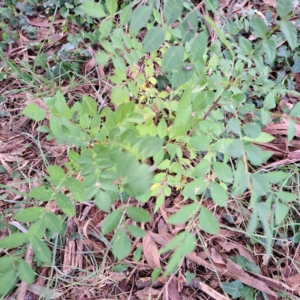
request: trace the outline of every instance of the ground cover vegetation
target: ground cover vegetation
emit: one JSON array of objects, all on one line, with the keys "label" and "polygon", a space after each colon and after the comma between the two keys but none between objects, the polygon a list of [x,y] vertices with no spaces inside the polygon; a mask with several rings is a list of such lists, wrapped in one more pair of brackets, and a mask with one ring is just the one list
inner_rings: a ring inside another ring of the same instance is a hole
[{"label": "ground cover vegetation", "polygon": [[0,106],[0,255],[0,295],[6,299],[296,299],[300,296],[299,217],[300,105],[299,101],[300,63],[298,36],[300,7],[298,1],[286,0],[250,1],[206,0],[201,2],[176,0],[123,1],[109,0],[96,2],[80,0],[17,1],[5,0],[0,3]]}]

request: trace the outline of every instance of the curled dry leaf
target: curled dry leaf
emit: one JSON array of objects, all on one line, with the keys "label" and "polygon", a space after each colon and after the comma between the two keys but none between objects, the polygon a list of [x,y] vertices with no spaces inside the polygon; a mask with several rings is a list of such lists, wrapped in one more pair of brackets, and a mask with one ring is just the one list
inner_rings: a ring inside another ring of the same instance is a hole
[{"label": "curled dry leaf", "polygon": [[219,240],[218,242],[219,244],[224,250],[229,252],[230,251],[233,249],[239,250],[238,251],[240,255],[245,257],[249,261],[255,263],[255,262],[252,257],[250,253],[242,246],[238,244],[230,242],[226,242],[222,241]]},{"label": "curled dry leaf", "polygon": [[110,280],[115,281],[120,281],[126,279],[126,276],[122,273],[111,272],[109,278]]},{"label": "curled dry leaf", "polygon": [[58,292],[53,289],[40,286],[35,284],[32,284],[27,286],[27,290],[37,295],[42,296],[46,298],[51,300],[52,299],[56,299],[62,296],[64,294],[59,292]]},{"label": "curled dry leaf", "polygon": [[300,275],[299,273],[295,275],[288,278],[287,281],[290,286],[298,293],[299,296],[300,294]]},{"label": "curled dry leaf", "polygon": [[85,67],[85,75],[87,75],[95,66],[95,60],[93,56],[86,64]]},{"label": "curled dry leaf", "polygon": [[212,247],[211,250],[211,257],[214,263],[220,264],[221,265],[225,265],[225,262],[224,262],[222,257],[221,256],[216,250],[216,249]]},{"label": "curled dry leaf", "polygon": [[158,252],[158,249],[156,244],[148,232],[147,234],[143,239],[143,249],[145,258],[150,267],[154,269],[155,268],[159,268],[161,267],[160,262],[160,256]]},{"label": "curled dry leaf", "polygon": [[158,223],[158,227],[157,227],[159,234],[163,235],[164,234],[168,234],[168,229],[166,225],[166,224],[163,219],[160,219]]}]

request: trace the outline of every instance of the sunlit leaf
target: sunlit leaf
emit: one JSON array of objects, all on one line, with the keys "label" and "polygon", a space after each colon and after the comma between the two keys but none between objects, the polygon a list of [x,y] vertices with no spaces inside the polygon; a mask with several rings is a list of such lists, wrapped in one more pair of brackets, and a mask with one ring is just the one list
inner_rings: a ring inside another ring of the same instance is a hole
[{"label": "sunlit leaf", "polygon": [[210,186],[210,193],[213,200],[216,204],[223,207],[227,205],[228,196],[226,190],[220,185],[216,183],[211,183]]},{"label": "sunlit leaf", "polygon": [[233,157],[238,158],[242,156],[243,154],[243,144],[241,140],[236,139],[228,146],[227,150],[227,154]]},{"label": "sunlit leaf", "polygon": [[220,226],[217,219],[215,217],[208,209],[202,206],[201,209],[199,217],[199,222],[201,229],[208,233],[213,234],[218,234],[220,230]]},{"label": "sunlit leaf", "polygon": [[129,217],[135,221],[140,222],[149,222],[151,219],[151,215],[145,210],[137,207],[131,206],[127,207],[126,206],[126,211]]},{"label": "sunlit leaf", "polygon": [[171,224],[177,224],[185,222],[189,220],[191,216],[195,214],[198,211],[199,205],[198,203],[194,203],[192,204],[186,205],[181,208],[180,209],[179,211],[169,217],[167,221]]},{"label": "sunlit leaf", "polygon": [[50,263],[51,261],[51,253],[49,248],[44,242],[34,236],[30,238],[30,240],[32,247],[33,251],[37,258],[43,262]]},{"label": "sunlit leaf", "polygon": [[275,216],[277,225],[280,225],[281,223],[286,217],[289,211],[289,207],[285,204],[278,202],[277,201],[275,208]]},{"label": "sunlit leaf", "polygon": [[57,233],[61,233],[62,229],[62,220],[55,214],[51,212],[47,212],[43,217],[45,227],[49,229],[51,231]]},{"label": "sunlit leaf", "polygon": [[74,216],[76,212],[76,210],[69,197],[60,193],[58,193],[55,195],[55,199],[56,203],[65,214],[69,216]]},{"label": "sunlit leaf", "polygon": [[276,0],[277,4],[276,10],[281,19],[283,19],[289,15],[292,11],[293,7],[292,4],[292,0]]},{"label": "sunlit leaf", "polygon": [[35,278],[35,275],[32,269],[28,263],[22,259],[19,262],[18,270],[18,274],[21,280],[29,284],[33,283]]},{"label": "sunlit leaf", "polygon": [[125,229],[123,226],[122,228],[115,233],[113,240],[112,250],[114,255],[120,260],[126,257],[129,253],[131,248],[131,244],[130,240],[126,234]]},{"label": "sunlit leaf", "polygon": [[120,221],[121,217],[121,211],[122,210],[118,209],[114,211],[106,217],[102,225],[102,234],[106,234],[112,231],[116,228]]},{"label": "sunlit leaf", "polygon": [[268,110],[272,109],[276,107],[275,97],[275,93],[273,92],[269,92],[271,93],[268,93],[264,100],[264,104],[263,104],[265,109]]},{"label": "sunlit leaf", "polygon": [[233,176],[231,168],[226,164],[219,162],[214,162],[213,164],[213,168],[217,175],[219,179],[227,183],[228,183],[232,182]]},{"label": "sunlit leaf", "polygon": [[185,255],[189,254],[190,252],[194,251],[194,250],[196,246],[196,240],[194,236],[190,233],[186,231],[182,231],[184,232],[179,233],[173,240],[162,249],[159,251],[162,253],[172,249],[176,247],[176,249],[168,262],[168,264],[164,273],[165,276],[169,274],[174,271],[174,270],[181,261]]},{"label": "sunlit leaf", "polygon": [[4,238],[0,241],[0,247],[2,248],[6,248],[10,249],[15,248],[22,245],[26,242],[28,238],[27,234],[21,233],[14,233]]},{"label": "sunlit leaf", "polygon": [[42,207],[31,207],[33,208],[28,208],[20,211],[15,215],[14,219],[21,222],[32,222],[41,217],[41,215],[44,211],[45,209]]},{"label": "sunlit leaf", "polygon": [[[16,276],[14,271],[13,269],[6,272],[0,276],[0,296],[4,296],[8,294],[13,288],[15,286],[16,280]],[[7,299],[6,297],[5,299]]]},{"label": "sunlit leaf", "polygon": [[284,202],[290,202],[295,200],[299,197],[297,196],[299,195],[287,192],[279,191],[280,192],[276,192],[276,194],[280,200],[281,199]]},{"label": "sunlit leaf", "polygon": [[46,115],[46,111],[43,109],[39,107],[33,103],[30,103],[30,104],[26,106],[27,107],[23,110],[23,114],[28,117],[32,119],[37,122],[42,120],[45,119]]},{"label": "sunlit leaf", "polygon": [[131,225],[128,225],[126,226],[128,230],[132,236],[138,238],[142,238],[142,237],[146,236],[146,232],[144,230],[139,227]]},{"label": "sunlit leaf", "polygon": [[109,15],[114,15],[116,13],[118,6],[117,0],[106,0],[106,7],[108,11],[111,14]]},{"label": "sunlit leaf", "polygon": [[45,201],[49,201],[54,198],[55,193],[53,189],[48,186],[42,185],[39,186],[33,189],[29,192],[29,196],[37,200]]},{"label": "sunlit leaf", "polygon": [[63,181],[65,176],[65,172],[64,171],[61,167],[57,166],[49,166],[47,169],[48,172],[50,177],[50,180],[49,180],[52,184],[57,185],[61,184]]},{"label": "sunlit leaf", "polygon": [[85,1],[80,7],[86,14],[94,18],[102,18],[106,16],[105,11],[104,13],[103,7],[101,4],[93,2],[94,1],[89,1]]},{"label": "sunlit leaf", "polygon": [[256,174],[252,174],[251,176],[253,187],[258,196],[266,195],[268,193],[269,187],[269,183],[267,175],[263,174],[258,174],[258,173]]}]

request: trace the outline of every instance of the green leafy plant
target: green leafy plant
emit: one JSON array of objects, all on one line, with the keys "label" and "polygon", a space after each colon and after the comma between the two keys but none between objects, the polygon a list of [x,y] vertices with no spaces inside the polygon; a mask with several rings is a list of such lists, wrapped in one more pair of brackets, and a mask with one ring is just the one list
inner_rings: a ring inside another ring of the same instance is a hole
[{"label": "green leafy plant", "polygon": [[[187,13],[183,10],[182,1],[165,1],[162,16],[151,3],[137,6],[134,11],[130,5],[122,7],[119,24],[115,24],[112,18],[118,9],[117,1],[107,0],[104,4],[86,0],[79,8],[87,15],[100,23],[97,34],[90,38],[100,41],[102,50],[94,56],[97,64],[103,67],[113,66],[113,74],[108,78],[114,85],[110,93],[110,106],[106,106],[98,92],[95,99],[86,95],[70,108],[60,90],[53,97],[45,98],[46,111],[31,103],[22,113],[37,122],[43,121],[49,113],[49,127],[41,125],[38,131],[48,134],[48,140],[56,139],[57,143],[69,145],[68,160],[64,168],[57,166],[48,166],[47,182],[31,190],[28,196],[37,203],[55,201],[63,213],[60,217],[47,210],[43,205],[27,208],[15,214],[15,220],[29,224],[28,233],[15,233],[0,242],[0,248],[15,248],[30,243],[37,258],[46,264],[51,262],[51,252],[43,238],[46,232],[62,233],[64,216],[74,216],[76,212],[76,202],[91,202],[107,214],[100,231],[111,239],[113,255],[120,261],[130,254],[132,245],[131,238],[141,238],[147,233],[138,224],[151,221],[151,216],[147,210],[147,202],[155,198],[154,214],[158,211],[172,190],[180,190],[183,197],[183,206],[167,220],[169,224],[178,224],[186,222],[186,227],[167,245],[161,249],[160,253],[174,251],[164,271],[165,275],[175,271],[182,258],[196,248],[195,229],[211,234],[219,234],[220,222],[208,208],[205,195],[209,194],[214,204],[219,207],[227,207],[228,197],[239,197],[248,189],[251,193],[249,208],[254,210],[249,219],[247,232],[250,237],[258,227],[263,229],[265,239],[258,241],[265,246],[267,254],[271,254],[274,235],[290,210],[288,203],[296,199],[295,194],[283,188],[289,174],[280,171],[270,172],[256,168],[271,158],[272,152],[262,150],[260,146],[273,140],[273,136],[263,132],[262,127],[271,121],[271,111],[288,91],[283,82],[276,83],[268,77],[270,66],[278,56],[274,34],[279,30],[292,51],[297,47],[297,30],[289,20],[293,10],[288,0],[277,0],[277,12],[281,20],[270,30],[261,17],[249,17],[248,21],[257,39],[254,45],[242,36],[237,37],[221,31],[211,18],[201,19],[195,9]],[[30,269],[21,258],[4,257],[1,267],[0,290],[3,295],[14,285],[16,272],[23,281],[22,274]],[[249,290],[238,281],[223,284],[224,291],[235,298],[247,293],[252,300],[253,289]],[[297,103],[289,113],[289,141],[294,137],[294,118],[300,116],[300,107]],[[210,45],[208,41],[208,29],[205,24],[217,33],[218,39]],[[138,32],[144,28],[145,36],[142,43],[137,37]],[[144,72],[139,72],[138,63],[143,60]],[[255,98],[262,98],[262,105],[254,105]],[[255,268],[248,262],[243,261],[245,268]],[[170,25],[178,19],[181,23],[174,28]],[[134,259],[139,260],[141,252],[134,252]],[[132,206],[131,199],[138,200],[137,206]],[[126,224],[125,219],[133,220],[134,225]],[[273,184],[281,187],[279,191],[274,191]],[[161,71],[158,77],[155,71],[157,65]],[[123,28],[129,22],[129,29]],[[212,3],[210,10],[216,9]],[[168,83],[172,88],[166,90]],[[118,199],[120,205],[114,206]]]}]

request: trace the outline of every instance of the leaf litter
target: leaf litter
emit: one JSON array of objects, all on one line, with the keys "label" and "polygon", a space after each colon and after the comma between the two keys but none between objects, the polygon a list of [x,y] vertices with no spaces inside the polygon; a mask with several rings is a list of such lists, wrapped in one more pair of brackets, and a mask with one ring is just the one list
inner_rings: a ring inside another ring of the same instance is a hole
[{"label": "leaf litter", "polygon": [[[184,263],[180,272],[181,276],[158,280],[153,283],[149,281],[149,270],[165,266],[167,256],[158,254],[159,247],[164,246],[173,239],[177,230],[165,222],[172,212],[180,207],[181,203],[174,200],[180,193],[171,196],[176,206],[162,207],[155,217],[159,218],[158,224],[152,224],[142,242],[144,250],[144,267],[140,264],[130,265],[133,271],[133,281],[127,283],[128,269],[124,265],[124,270],[108,257],[104,261],[105,250],[110,241],[106,240],[99,241],[99,233],[97,225],[105,218],[97,208],[90,209],[85,215],[83,205],[79,203],[78,210],[86,216],[80,221],[69,218],[67,224],[67,234],[64,246],[59,249],[56,262],[64,275],[70,275],[78,268],[85,271],[74,275],[72,288],[64,286],[63,281],[59,282],[59,288],[55,290],[48,287],[45,278],[51,273],[48,267],[40,267],[36,269],[40,275],[35,284],[27,285],[26,289],[31,293],[33,299],[38,299],[34,295],[42,296],[51,299],[94,299],[101,297],[113,299],[115,294],[124,300],[130,295],[139,299],[155,299],[155,297],[167,299],[181,299],[187,285],[183,273],[187,270]],[[3,82],[3,86],[8,85],[4,110],[9,115],[1,120],[0,143],[0,161],[6,172],[0,174],[0,181],[2,185],[7,184],[17,191],[29,192],[29,184],[18,183],[16,179],[11,180],[17,171],[24,173],[25,177],[31,178],[36,182],[43,177],[45,170],[43,156],[47,163],[63,166],[66,161],[67,147],[48,141],[37,132],[35,124],[20,114],[28,103],[33,103],[42,109],[48,111],[40,97],[31,97],[29,93],[14,93],[10,91],[19,87],[20,82],[11,76]],[[210,281],[214,282],[216,273],[225,281],[230,279],[238,280],[243,283],[278,299],[278,294],[269,288],[289,293],[294,291],[300,294],[299,285],[299,274],[291,273],[285,283],[278,280],[265,275],[253,274],[244,270],[229,259],[229,255],[236,254],[235,249],[241,255],[245,256],[249,261],[261,263],[259,248],[257,253],[245,249],[241,244],[244,240],[234,234],[234,228],[230,228],[222,237],[215,236],[212,244],[208,235],[204,235],[212,260],[199,245],[196,250],[185,257],[191,272],[195,271],[198,281],[192,287],[192,299],[228,299],[223,293],[219,285],[218,291],[210,286]],[[288,128],[288,123],[276,124],[271,122],[263,130],[277,137],[277,141],[264,145],[264,148],[279,149],[273,157],[276,161],[263,166],[269,168],[286,165],[300,160],[300,149],[296,139],[287,145],[286,139]],[[29,45],[32,41],[21,35],[19,47],[10,47],[6,54],[8,58],[13,58],[19,64],[22,58],[30,60],[34,57],[28,54]],[[242,8],[246,11],[252,8],[252,4],[248,0],[241,3],[225,0],[220,2],[221,7],[230,15],[234,13],[241,13]],[[28,20],[30,24],[38,28],[38,34],[35,42],[42,42],[51,25],[47,19],[38,17]],[[65,81],[62,88],[73,97],[77,98],[77,93],[94,96],[93,88],[87,84],[79,84],[72,91]],[[66,35],[53,32],[49,34],[49,43],[44,45],[50,55],[57,47],[62,44]],[[84,64],[84,74],[92,73],[95,67],[94,57]],[[2,190],[0,195],[14,201],[18,199],[16,193]],[[99,278],[91,278],[87,277],[102,264]],[[265,2],[261,7],[269,6],[276,9],[276,1],[270,0]],[[143,278],[147,278],[150,286],[136,284]],[[0,202],[3,210],[8,211],[11,206],[6,202]],[[295,136],[300,139],[300,130],[299,125],[295,124]],[[113,283],[116,293],[111,294],[111,284],[107,283],[110,279]],[[64,20],[56,19],[54,25],[64,24]],[[111,266],[119,267],[119,272],[111,272]],[[82,259],[85,254],[96,261]],[[205,13],[202,6],[198,3],[196,7]],[[2,230],[1,235],[8,235],[8,230]],[[215,33],[211,32],[211,40],[216,39]],[[38,91],[43,94],[46,90],[42,87]],[[213,245],[221,245],[218,252]],[[32,175],[33,169],[37,170],[35,178]],[[82,290],[81,284],[90,286]],[[85,218],[89,219],[83,226]],[[100,72],[102,76],[104,72],[102,68]],[[177,227],[180,232],[183,227]],[[206,254],[200,257],[199,253]],[[194,293],[201,294],[196,297]],[[26,189],[21,185],[27,185]],[[206,278],[205,282],[200,278]]]}]

